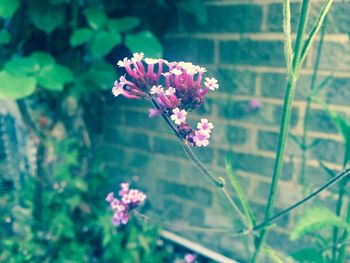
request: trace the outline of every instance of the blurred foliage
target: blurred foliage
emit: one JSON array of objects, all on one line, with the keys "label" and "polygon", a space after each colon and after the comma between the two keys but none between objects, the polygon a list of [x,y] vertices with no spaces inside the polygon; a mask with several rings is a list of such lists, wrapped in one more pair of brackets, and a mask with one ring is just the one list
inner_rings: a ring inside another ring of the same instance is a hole
[{"label": "blurred foliage", "polygon": [[[176,9],[193,14],[199,23],[206,19],[204,4],[197,0],[161,1],[106,1],[50,0],[46,1],[32,0],[25,1],[15,0],[0,0],[0,56],[5,59],[0,61],[0,80],[2,84],[0,88],[0,99],[21,99],[43,89],[54,91],[61,91],[65,89],[75,96],[83,96],[87,93],[111,88],[114,80],[117,76],[113,67],[115,60],[135,52],[144,52],[147,57],[161,57],[163,53],[163,48],[156,35],[164,34],[176,19]],[[169,19],[171,14],[175,19]]]},{"label": "blurred foliage", "polygon": [[94,147],[94,138],[101,134],[105,98],[103,91],[111,89],[118,73],[114,67],[117,60],[136,52],[143,52],[150,57],[161,57],[164,51],[159,39],[177,19],[169,19],[176,11],[186,9],[186,5],[201,5],[195,0],[181,0],[177,1],[163,0],[112,1],[94,0],[83,1],[75,0],[0,0],[0,99],[16,100],[25,123],[34,136],[37,152],[33,153],[37,161],[35,174],[25,175],[25,180],[15,187],[11,181],[0,181],[0,202],[2,211],[0,225],[0,262],[167,262],[173,248],[157,246],[158,230],[154,225],[141,224],[134,219],[117,231],[111,224],[111,215],[104,200],[107,179],[103,159]]},{"label": "blurred foliage", "polygon": [[32,217],[36,205],[35,191],[36,178],[28,178],[21,188],[16,191],[12,191],[5,195],[8,210],[2,221],[6,222],[0,229],[1,240],[0,245],[0,262],[165,262],[172,252],[171,247],[161,249],[157,246],[158,234],[157,228],[153,225],[141,224],[135,220],[131,220],[127,226],[117,231],[111,224],[111,212],[107,210],[108,206],[104,200],[105,194],[103,190],[108,175],[104,172],[102,157],[97,154],[90,160],[91,164],[86,174],[81,174],[81,167],[83,149],[76,138],[72,138],[61,141],[56,139],[48,141],[52,161],[48,168],[51,175],[44,180],[40,206],[42,216],[38,218]]}]

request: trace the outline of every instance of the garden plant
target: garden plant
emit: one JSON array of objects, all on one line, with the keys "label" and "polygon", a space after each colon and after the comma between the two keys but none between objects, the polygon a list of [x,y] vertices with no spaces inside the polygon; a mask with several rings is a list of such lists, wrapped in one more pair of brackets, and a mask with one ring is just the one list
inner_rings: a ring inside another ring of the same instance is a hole
[{"label": "garden plant", "polygon": [[[245,236],[253,240],[253,246],[249,248],[249,262],[263,262],[270,260],[277,262],[346,262],[346,251],[350,219],[350,207],[346,201],[346,189],[350,170],[347,166],[350,156],[350,125],[344,117],[335,112],[318,95],[333,76],[328,76],[318,84],[317,79],[328,13],[333,4],[333,0],[326,0],[312,29],[307,34],[310,0],[302,1],[294,45],[291,30],[291,5],[289,0],[283,0],[284,53],[286,64],[286,86],[273,171],[263,221],[258,221],[234,169],[235,164],[228,151],[225,166],[229,182],[211,172],[194,153],[193,148],[209,146],[211,136],[215,131],[215,124],[203,116],[192,126],[187,116],[202,106],[208,93],[220,91],[220,83],[212,76],[207,76],[207,69],[186,61],[169,61],[162,57],[162,46],[150,31],[139,31],[140,20],[135,16],[113,18],[104,10],[119,9],[112,4],[98,5],[52,0],[46,7],[33,0],[24,4],[17,1],[8,2],[0,12],[4,29],[0,30],[1,51],[8,59],[3,63],[0,75],[0,98],[15,100],[25,124],[33,135],[36,152],[36,172],[34,180],[25,180],[21,185],[21,192],[6,192],[6,203],[8,207],[6,226],[0,229],[7,237],[0,242],[0,260],[11,262],[69,262],[133,262],[170,262],[172,248],[156,246],[157,230],[151,222],[171,228],[171,224],[157,221],[143,212],[152,196],[134,186],[131,178],[109,193],[102,192],[110,182],[104,171],[102,157],[98,153],[89,134],[91,129],[98,129],[99,115],[88,107],[102,108],[106,100],[101,90],[109,90],[113,83],[112,94],[118,98],[112,103],[118,103],[119,96],[134,100],[145,100],[149,102],[149,118],[162,118],[194,165],[223,196],[243,227],[236,229],[216,227],[201,230],[230,234],[237,238],[237,242]],[[308,130],[311,103],[322,105],[344,139],[343,170],[335,172],[320,160],[320,165],[331,177],[314,189],[304,188],[305,197],[277,213],[274,208],[282,170],[287,138],[291,137],[302,150],[302,159],[300,183],[305,186],[307,153],[318,141],[308,142]],[[266,242],[270,230],[276,221],[292,211],[299,209],[335,184],[339,184],[335,211],[316,205],[303,211],[290,234],[291,241],[310,235],[314,239],[309,247],[290,253],[276,250]],[[304,62],[319,32],[320,33],[310,90],[306,97],[307,103],[301,139],[290,134],[289,129],[295,92]],[[118,75],[109,61],[113,58],[115,49],[122,46],[125,54],[133,54],[113,63],[118,67]],[[30,29],[40,31],[37,35],[28,33],[22,36],[20,29],[29,26],[24,23],[23,15],[31,20]],[[30,40],[31,36],[47,43],[48,51],[40,50]],[[54,20],[37,13],[53,9],[59,18]],[[70,50],[64,50],[67,44],[56,40],[60,36],[66,36],[68,31]],[[66,29],[54,30],[61,26],[65,17],[69,17],[71,22]],[[251,107],[260,108],[260,103],[253,101]],[[194,262],[195,258],[187,256],[186,262]],[[37,109],[30,105],[35,103],[43,105]],[[230,192],[227,184],[231,184],[234,192]],[[33,219],[26,225],[31,214]]]}]

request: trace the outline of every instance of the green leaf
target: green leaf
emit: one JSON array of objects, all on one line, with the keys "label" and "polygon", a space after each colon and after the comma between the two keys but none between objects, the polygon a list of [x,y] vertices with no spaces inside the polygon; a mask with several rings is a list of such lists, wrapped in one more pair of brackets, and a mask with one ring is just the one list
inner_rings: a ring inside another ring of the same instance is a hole
[{"label": "green leaf", "polygon": [[36,88],[36,79],[32,77],[20,76],[14,76],[5,71],[1,71],[3,72],[0,72],[0,98],[3,99],[14,99],[14,100],[23,98],[33,94]]},{"label": "green leaf", "polygon": [[149,31],[143,31],[135,34],[131,34],[126,36],[125,44],[129,50],[133,53],[138,52],[143,52],[147,57],[151,57],[158,58],[162,57],[163,51],[162,45],[161,44],[155,36]]},{"label": "green leaf", "polygon": [[326,262],[323,260],[322,253],[319,249],[311,248],[306,248],[299,250],[292,253],[289,255],[292,257],[296,260],[302,262],[306,262],[321,263]]},{"label": "green leaf", "polygon": [[51,65],[55,64],[55,60],[51,55],[51,54],[44,52],[34,52],[29,56],[32,58],[36,60],[39,65],[41,69],[48,66],[53,66]]},{"label": "green leaf", "polygon": [[9,33],[6,29],[2,29],[1,31],[0,29],[0,45],[5,45],[9,43],[11,39],[11,35]]},{"label": "green leaf", "polygon": [[39,4],[41,5],[36,5],[30,8],[29,10],[29,14],[32,21],[37,28],[47,33],[51,33],[53,31],[58,27],[63,24],[65,17],[65,10],[63,7],[59,7],[55,6],[55,7],[49,5],[45,5]]},{"label": "green leaf", "polygon": [[329,176],[333,177],[337,175],[336,172],[331,169],[320,160],[318,160],[320,166],[326,171]]},{"label": "green leaf", "polygon": [[327,208],[323,207],[316,207],[307,209],[304,213],[299,219],[294,228],[290,234],[290,240],[296,240],[314,231],[326,228],[334,227],[338,227],[345,228],[349,230],[349,227],[345,221]]},{"label": "green leaf", "polygon": [[85,192],[88,190],[88,186],[86,182],[82,179],[80,178],[76,178],[75,180],[75,184],[74,184],[76,188],[78,188],[80,191]]},{"label": "green leaf", "polygon": [[6,19],[11,18],[18,8],[19,8],[20,2],[19,0],[0,0],[0,18],[2,18]]},{"label": "green leaf", "polygon": [[92,28],[96,30],[102,27],[103,27],[107,20],[107,17],[105,13],[102,9],[94,8],[88,8],[84,13],[88,23],[90,26]]},{"label": "green leaf", "polygon": [[61,91],[64,89],[64,85],[72,81],[73,80],[73,76],[71,71],[67,67],[55,64],[54,65],[48,66],[42,69],[38,77],[38,83],[42,88],[53,91]]},{"label": "green leaf", "polygon": [[113,47],[120,43],[122,39],[120,34],[112,34],[105,31],[100,31],[95,37],[92,42],[91,46],[91,50],[92,54],[96,57],[101,57],[107,54],[111,51]]},{"label": "green leaf", "polygon": [[124,32],[132,30],[140,24],[140,19],[137,17],[123,17],[125,18],[115,19],[109,19],[107,23],[107,25],[110,31],[113,32]]},{"label": "green leaf", "polygon": [[22,77],[23,76],[32,76],[38,72],[40,68],[40,66],[38,62],[33,58],[29,57],[21,57],[19,58],[15,58],[7,62],[4,67],[5,71],[14,76]]},{"label": "green leaf", "polygon": [[112,65],[102,60],[93,64],[91,68],[90,69],[90,74],[91,80],[95,83],[98,88],[105,90],[111,89],[111,85],[112,86],[117,76],[116,71]]},{"label": "green leaf", "polygon": [[93,33],[91,29],[87,28],[81,28],[75,31],[74,31],[70,39],[70,45],[74,47],[85,43],[91,40]]}]

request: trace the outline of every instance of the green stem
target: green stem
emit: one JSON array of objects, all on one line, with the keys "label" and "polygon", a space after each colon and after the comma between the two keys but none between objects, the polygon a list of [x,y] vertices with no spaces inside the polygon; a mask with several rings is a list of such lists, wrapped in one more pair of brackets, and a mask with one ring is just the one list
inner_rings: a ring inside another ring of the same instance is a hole
[{"label": "green stem", "polygon": [[283,216],[289,213],[293,210],[299,207],[308,201],[314,198],[319,194],[341,180],[349,176],[350,176],[350,168],[343,170],[335,176],[332,178],[319,188],[310,194],[291,206],[279,212],[265,220],[261,223],[253,227],[253,230],[259,230],[264,228],[269,225],[274,221]]},{"label": "green stem", "polygon": [[302,155],[301,159],[302,161],[301,165],[300,182],[301,185],[304,185],[306,176],[306,167],[307,151],[308,151],[307,142],[308,124],[310,117],[310,110],[312,102],[312,95],[316,87],[316,82],[322,51],[326,26],[327,25],[326,20],[326,19],[324,21],[324,25],[321,32],[319,46],[318,44],[316,60],[314,66],[313,73],[311,81],[310,90],[310,92],[307,98],[306,104],[305,115],[303,122],[303,129],[301,147],[302,145]]},{"label": "green stem", "polygon": [[[333,230],[332,238],[332,242],[334,246],[332,248],[332,258],[333,262],[343,262],[344,256],[344,252],[340,253],[337,261],[337,255],[338,249],[335,245],[338,243],[339,229],[338,227],[334,227]],[[346,188],[348,181],[349,180],[347,180],[340,184],[338,194],[338,199],[336,205],[336,214],[337,216],[341,216],[342,209],[343,207],[344,197],[346,192]],[[346,166],[347,162],[347,150],[346,148],[344,152],[343,165],[343,170]],[[345,228],[342,239],[343,241],[344,237],[343,239],[344,235],[346,239],[348,233],[346,229]],[[348,205],[347,212],[347,221],[350,211],[349,212],[349,207]]]},{"label": "green stem", "polygon": [[[299,65],[299,60],[301,53],[301,48],[303,41],[308,14],[309,0],[303,0],[296,41],[294,50],[294,54],[292,64],[292,68],[290,72],[288,72],[288,79],[284,101],[278,144],[277,151],[272,178],[269,196],[267,206],[265,212],[265,220],[268,219],[273,212],[274,203],[276,198],[276,193],[281,172],[283,164],[283,159],[285,148],[286,140],[288,135],[289,123],[291,118],[292,108],[292,103],[294,98],[296,83],[298,76],[298,71],[294,70],[302,66]],[[254,263],[258,256],[261,249],[264,245],[268,233],[268,229],[263,229],[261,232],[259,237],[256,241],[256,249],[250,261]]]},{"label": "green stem", "polygon": [[[349,235],[349,232],[346,230],[344,230],[344,232],[341,238],[341,243],[339,251],[338,263],[343,263],[346,253],[346,245],[344,243],[347,239]],[[346,220],[347,224],[350,224],[350,205],[349,200],[347,206],[347,211]]]},{"label": "green stem", "polygon": [[[214,176],[200,161],[187,143],[178,132],[177,128],[174,124],[164,112],[162,115],[163,119],[174,133],[179,140],[184,150],[189,158],[195,166],[202,174],[208,178],[210,182],[214,184],[218,189],[220,189],[224,196],[232,207],[234,211],[236,211],[242,222],[246,227],[251,228],[250,224],[248,224],[246,218],[240,210],[226,189],[225,182],[224,178]],[[151,102],[155,108],[159,109],[160,108],[157,102],[153,99],[151,99]]]}]

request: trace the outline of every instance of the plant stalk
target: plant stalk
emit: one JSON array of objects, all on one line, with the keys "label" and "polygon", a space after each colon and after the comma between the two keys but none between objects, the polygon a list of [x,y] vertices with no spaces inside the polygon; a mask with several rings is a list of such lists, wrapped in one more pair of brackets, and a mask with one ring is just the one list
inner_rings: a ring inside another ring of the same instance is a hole
[{"label": "plant stalk", "polygon": [[[293,58],[291,71],[288,72],[288,80],[285,94],[282,114],[282,118],[280,126],[280,130],[277,150],[269,196],[267,206],[265,210],[265,221],[269,218],[273,212],[274,203],[275,203],[277,189],[283,164],[283,159],[287,137],[288,136],[289,124],[291,118],[292,108],[292,104],[294,97],[296,84],[298,77],[299,70],[295,69],[302,67],[299,64],[299,59],[301,54],[301,50],[307,22],[308,14],[309,0],[303,0],[300,17]],[[261,232],[259,237],[256,241],[256,249],[251,259],[251,262],[255,262],[258,256],[261,249],[264,245],[268,233],[268,229],[263,229]]]},{"label": "plant stalk", "polygon": [[323,26],[321,31],[320,40],[317,50],[317,54],[313,70],[313,73],[310,86],[310,91],[307,97],[305,112],[305,114],[303,122],[303,129],[301,145],[302,147],[301,166],[300,179],[299,181],[301,185],[304,185],[306,176],[306,164],[308,147],[307,145],[307,141],[308,125],[310,117],[310,112],[312,101],[312,95],[316,88],[316,83],[319,66],[323,47],[324,37],[326,29],[327,24],[327,20],[325,18],[324,22],[324,26]]}]

